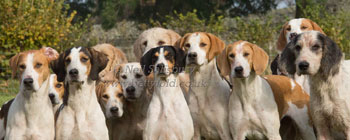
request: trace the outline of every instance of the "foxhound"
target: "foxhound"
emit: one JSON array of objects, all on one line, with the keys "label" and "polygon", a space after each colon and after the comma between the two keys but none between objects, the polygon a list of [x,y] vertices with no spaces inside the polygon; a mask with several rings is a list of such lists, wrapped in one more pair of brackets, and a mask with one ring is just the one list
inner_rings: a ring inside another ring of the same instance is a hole
[{"label": "foxhound", "polygon": [[[296,36],[285,48],[281,55],[280,62],[280,67],[285,69],[288,73],[302,75],[308,75],[310,83],[310,106],[312,118],[317,131],[317,137],[319,140],[344,139],[350,140],[350,103],[349,105],[350,95],[349,93],[350,89],[349,85],[350,75],[350,61],[343,61],[343,55],[340,48],[328,37],[317,31],[309,31]],[[346,135],[342,138],[336,138],[337,134]]]},{"label": "foxhound", "polygon": [[289,21],[284,24],[281,31],[276,45],[277,47],[278,54],[272,62],[271,65],[271,70],[273,74],[283,75],[287,75],[292,78],[296,80],[298,84],[302,85],[302,86],[307,93],[311,92],[310,91],[310,87],[309,82],[307,76],[290,75],[284,71],[280,71],[282,70],[278,68],[278,60],[280,56],[280,54],[288,43],[297,35],[307,31],[315,30],[321,32],[323,35],[324,33],[320,27],[320,26],[316,24],[316,23],[309,19],[301,18],[296,18],[298,19],[293,19]]},{"label": "foxhound", "polygon": [[108,139],[108,131],[105,122],[105,118],[97,99],[95,89],[95,81],[99,78],[98,74],[106,67],[108,61],[107,56],[102,53],[98,52],[91,48],[79,47],[74,47],[60,54],[59,58],[51,63],[52,69],[56,74],[58,81],[65,81],[65,91],[66,89],[63,105],[60,109],[57,119],[56,130],[56,140],[77,139]]},{"label": "foxhound", "polygon": [[189,101],[189,106],[194,123],[194,139],[200,140],[201,138],[210,139],[218,139],[227,140],[232,139],[230,133],[228,123],[228,112],[227,114],[230,91],[230,86],[227,81],[220,76],[216,63],[216,56],[224,50],[225,46],[224,42],[217,37],[209,33],[199,32],[188,33],[176,43],[179,47],[184,49],[187,53],[186,62],[186,67],[190,67],[190,78]]},{"label": "foxhound", "polygon": [[229,101],[229,122],[231,134],[234,140],[244,140],[245,138],[252,139],[256,138],[261,139],[265,138],[275,140],[282,139],[279,133],[280,123],[280,119],[286,116],[290,116],[297,124],[302,133],[303,139],[315,139],[313,132],[312,126],[309,122],[308,109],[308,105],[309,97],[295,81],[283,76],[266,76],[265,78],[260,76],[266,69],[268,62],[268,56],[266,52],[256,45],[245,41],[238,41],[229,45],[217,58],[218,66],[222,75],[225,76],[229,75],[230,79],[234,86]]},{"label": "foxhound", "polygon": [[[12,71],[12,77],[18,76],[20,83],[19,92],[13,101],[9,109],[7,118],[6,129],[6,134],[5,139],[8,140],[33,139],[52,140],[54,139],[54,116],[53,112],[52,105],[48,96],[49,85],[50,77],[50,71],[49,67],[50,61],[57,59],[58,53],[53,49],[48,47],[44,47],[39,50],[33,50],[22,52],[14,56],[10,60],[10,64]],[[17,76],[17,71],[19,73]]]},{"label": "foxhound", "polygon": [[185,52],[181,49],[170,46],[159,46],[161,47],[154,48],[148,51],[141,59],[141,64],[144,73],[147,77],[153,70],[154,76],[154,80],[155,82],[153,95],[150,103],[147,115],[146,126],[143,135],[143,140],[168,139],[175,139],[188,140],[192,139],[194,132],[193,123],[190,112],[183,94],[181,88],[179,87],[180,81],[179,83],[178,73],[184,70],[185,62]]},{"label": "foxhound", "polygon": [[[51,74],[50,76],[49,87],[49,97],[53,107],[53,113],[55,114],[56,111],[63,101],[63,99],[64,87],[62,82],[58,82],[55,74]],[[5,138],[6,128],[7,118],[9,109],[11,105],[14,100],[14,98],[4,103],[1,108],[0,113],[0,139],[4,139]]]}]

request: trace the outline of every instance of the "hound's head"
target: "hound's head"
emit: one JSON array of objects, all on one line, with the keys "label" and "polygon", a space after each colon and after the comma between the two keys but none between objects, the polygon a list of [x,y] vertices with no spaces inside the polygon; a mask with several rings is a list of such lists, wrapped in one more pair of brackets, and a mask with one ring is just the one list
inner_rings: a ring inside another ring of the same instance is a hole
[{"label": "hound's head", "polygon": [[323,35],[324,33],[322,30],[316,23],[309,19],[301,18],[297,18],[299,19],[293,19],[284,24],[280,33],[280,35],[277,44],[277,50],[279,51],[283,51],[283,50],[287,44],[288,43],[295,37],[299,34],[304,32],[313,30],[321,32]]},{"label": "hound's head", "polygon": [[221,53],[225,46],[224,42],[214,35],[213,35],[209,33],[199,32],[195,32],[197,33],[191,33],[187,34],[182,38],[177,41],[176,44],[177,47],[181,48],[187,52],[186,64],[189,66],[195,66],[202,65],[209,62],[210,61],[216,56]]},{"label": "hound's head", "polygon": [[153,48],[160,46],[170,45],[174,45],[174,44],[181,36],[175,32],[171,30],[157,27],[155,28],[153,28],[146,30],[140,34],[139,38],[135,41],[134,46],[134,52],[137,60],[141,60],[139,59],[147,52]]},{"label": "hound's head", "polygon": [[145,94],[146,78],[142,70],[140,63],[136,62],[132,62],[134,63],[129,63],[123,64],[118,67],[117,66],[116,75],[117,79],[119,80],[122,86],[124,95],[128,101],[133,101],[137,99],[143,94]]},{"label": "hound's head", "polygon": [[39,90],[42,85],[44,81],[46,81],[50,74],[50,70],[49,67],[50,61],[57,59],[58,55],[57,51],[49,47],[44,47],[39,50],[33,50],[22,52],[14,56],[10,59],[10,66],[12,70],[12,77],[18,77],[21,83],[20,84],[20,90],[23,91],[35,91]]},{"label": "hound's head", "polygon": [[106,117],[106,118],[121,117],[123,114],[123,107],[124,101],[123,90],[119,82],[99,82],[96,87],[96,93],[101,107]]},{"label": "hound's head", "polygon": [[63,102],[64,88],[64,83],[62,82],[57,81],[57,77],[56,74],[52,74],[50,75],[49,92],[49,97],[50,99],[52,104],[55,105],[61,104]]},{"label": "hound's head", "polygon": [[52,69],[57,76],[57,80],[61,82],[65,80],[67,82],[70,84],[75,83],[83,83],[87,81],[88,79],[92,80],[96,80],[100,77],[98,75],[100,71],[101,71],[106,67],[108,60],[107,56],[105,54],[98,52],[91,48],[79,47],[74,47],[72,48],[67,50],[63,53],[60,54],[59,59],[56,60],[51,63]]},{"label": "hound's head", "polygon": [[173,73],[179,73],[183,71],[185,66],[185,60],[186,56],[184,51],[182,49],[171,46],[159,46],[161,47],[154,48],[148,51],[141,59],[141,65],[143,69],[144,74],[147,76],[153,71],[156,78],[156,76],[164,78],[168,76]]},{"label": "hound's head", "polygon": [[229,45],[228,46],[217,58],[217,63],[220,70],[222,76],[226,76],[228,75],[233,78],[245,78],[249,77],[251,73],[256,73],[254,74],[260,75],[264,72],[268,64],[268,60],[269,58],[266,52],[262,49],[256,45],[248,42],[246,41],[239,41]]},{"label": "hound's head", "polygon": [[280,68],[287,70],[288,73],[293,74],[297,73],[298,75],[303,74],[314,75],[318,73],[324,76],[328,77],[329,75],[333,75],[337,73],[339,69],[339,65],[342,58],[342,53],[339,47],[329,38],[321,33],[317,31],[310,31],[301,34],[297,36],[288,44],[284,50],[281,55],[280,62]]}]

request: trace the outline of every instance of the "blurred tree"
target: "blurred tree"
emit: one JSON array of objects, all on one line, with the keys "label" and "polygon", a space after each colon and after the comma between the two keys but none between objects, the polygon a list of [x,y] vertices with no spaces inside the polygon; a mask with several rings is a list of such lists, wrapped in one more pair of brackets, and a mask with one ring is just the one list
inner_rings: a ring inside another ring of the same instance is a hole
[{"label": "blurred tree", "polygon": [[275,9],[277,5],[278,0],[228,0],[226,3],[226,4],[225,8],[228,9],[229,15],[233,17],[236,16],[244,16],[250,14],[263,14],[272,9]]}]

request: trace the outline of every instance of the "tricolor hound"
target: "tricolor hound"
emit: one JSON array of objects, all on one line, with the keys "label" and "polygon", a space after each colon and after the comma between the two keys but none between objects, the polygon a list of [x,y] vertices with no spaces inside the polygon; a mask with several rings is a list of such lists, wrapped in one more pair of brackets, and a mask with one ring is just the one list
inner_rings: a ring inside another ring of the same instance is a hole
[{"label": "tricolor hound", "polygon": [[190,112],[185,99],[182,91],[179,85],[178,73],[184,70],[185,62],[185,52],[181,49],[170,46],[159,46],[161,47],[154,48],[148,51],[141,59],[141,66],[143,67],[143,71],[145,75],[149,75],[153,70],[154,76],[154,89],[153,96],[150,103],[147,115],[146,126],[143,135],[143,140],[174,139],[188,140],[192,139],[194,132],[193,123]]},{"label": "tricolor hound", "polygon": [[107,56],[91,48],[79,47],[74,47],[60,54],[59,58],[51,63],[52,69],[56,73],[58,81],[65,81],[65,95],[63,105],[60,109],[59,112],[56,125],[56,140],[79,139],[108,139],[108,131],[105,122],[105,118],[97,99],[95,89],[95,80],[97,80],[99,72],[103,70],[106,66],[108,61]]}]

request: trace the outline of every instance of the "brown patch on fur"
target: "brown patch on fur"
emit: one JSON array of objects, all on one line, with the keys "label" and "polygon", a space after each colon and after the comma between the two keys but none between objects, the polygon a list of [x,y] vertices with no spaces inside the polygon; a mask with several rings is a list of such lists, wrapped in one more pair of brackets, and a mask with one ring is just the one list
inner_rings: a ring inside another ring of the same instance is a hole
[{"label": "brown patch on fur", "polygon": [[251,46],[249,47],[253,50],[252,59],[252,67],[257,75],[261,75],[266,69],[268,65],[269,57],[265,51],[261,48],[256,45],[251,43],[247,42],[245,44],[243,47],[246,48],[246,45]]},{"label": "brown patch on fur", "polygon": [[294,84],[295,84],[294,88],[292,90],[292,82],[291,84],[292,79],[289,78],[285,76],[273,75],[266,75],[265,78],[268,83],[269,83],[272,90],[274,94],[275,100],[278,106],[278,107],[280,118],[288,111],[289,107],[288,103],[291,103],[295,105],[299,108],[309,107],[309,96],[302,88],[299,84],[293,80]]},{"label": "brown patch on fur", "polygon": [[159,52],[157,52],[153,55],[157,57],[159,56]]},{"label": "brown patch on fur", "polygon": [[[90,75],[92,64],[91,63],[91,59],[88,57],[90,56],[88,56],[83,52],[79,52],[79,58],[80,60],[79,61],[88,68],[87,69],[87,70],[85,74],[88,75]],[[82,62],[81,59],[84,58],[88,60],[86,62]]]},{"label": "brown patch on fur", "polygon": [[[57,77],[55,74],[54,79],[54,85],[55,89],[58,93],[59,95],[59,97],[62,101],[64,94],[64,83],[62,82],[57,81]],[[62,86],[57,86],[60,85]]]}]

